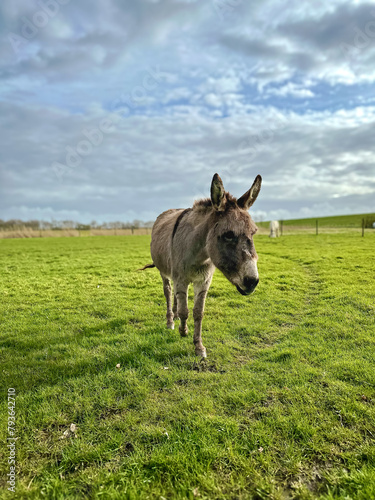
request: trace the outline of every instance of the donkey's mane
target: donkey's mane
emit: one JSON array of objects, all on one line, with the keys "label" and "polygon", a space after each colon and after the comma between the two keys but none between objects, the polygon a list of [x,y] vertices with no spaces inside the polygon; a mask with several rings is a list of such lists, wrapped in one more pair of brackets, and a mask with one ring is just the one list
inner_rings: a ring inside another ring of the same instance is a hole
[{"label": "donkey's mane", "polygon": [[[212,207],[212,202],[210,198],[206,198],[204,199],[196,200],[193,205],[193,210],[199,211],[203,211],[207,209]],[[226,200],[226,202],[225,211],[229,209],[229,208],[233,208],[237,207],[237,199],[232,195],[228,192],[225,192]]]}]

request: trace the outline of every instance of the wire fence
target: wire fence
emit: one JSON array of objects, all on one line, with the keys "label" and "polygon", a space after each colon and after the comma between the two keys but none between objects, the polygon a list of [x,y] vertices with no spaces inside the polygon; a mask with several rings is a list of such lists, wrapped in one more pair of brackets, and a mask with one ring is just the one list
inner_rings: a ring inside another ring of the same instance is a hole
[{"label": "wire fence", "polygon": [[[277,236],[297,234],[313,234],[317,235],[322,234],[347,233],[354,233],[364,237],[366,233],[375,233],[375,214],[371,214],[364,216],[348,216],[325,218],[279,221],[279,226]],[[270,227],[270,222],[257,223],[259,230],[258,234],[271,234]]]},{"label": "wire fence", "polygon": [[[313,219],[307,219],[279,221],[279,227],[278,236],[284,236],[296,234],[313,234],[317,235],[322,234],[347,233],[354,233],[364,237],[367,234],[375,233],[375,214],[367,214],[364,216],[359,215],[336,217],[329,217]],[[112,236],[150,235],[153,228],[148,228],[104,229],[93,228],[89,229],[35,229],[20,226],[9,229],[0,228],[0,239],[17,238],[69,237]],[[257,222],[258,230],[257,234],[264,235],[270,235],[270,222],[265,222]]]},{"label": "wire fence", "polygon": [[151,234],[151,228],[139,228],[117,229],[90,229],[86,230],[70,229],[42,230],[37,230],[25,227],[26,228],[16,228],[9,230],[0,230],[0,239],[17,238],[32,238],[55,237],[77,237],[100,236],[117,236],[140,235],[144,235]]}]

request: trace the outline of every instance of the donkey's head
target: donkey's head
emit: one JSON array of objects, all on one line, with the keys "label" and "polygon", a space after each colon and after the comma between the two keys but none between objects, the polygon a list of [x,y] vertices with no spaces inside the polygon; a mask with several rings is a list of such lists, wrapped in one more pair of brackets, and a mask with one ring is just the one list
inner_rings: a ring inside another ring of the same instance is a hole
[{"label": "donkey's head", "polygon": [[211,186],[211,201],[213,209],[211,229],[208,234],[207,241],[207,248],[211,259],[214,264],[238,290],[243,295],[247,295],[253,292],[259,281],[257,266],[258,257],[253,242],[253,237],[257,230],[256,226],[249,215],[248,210],[256,200],[261,187],[261,175],[257,176],[251,188],[237,200],[225,190],[221,179],[218,174],[214,174]]}]

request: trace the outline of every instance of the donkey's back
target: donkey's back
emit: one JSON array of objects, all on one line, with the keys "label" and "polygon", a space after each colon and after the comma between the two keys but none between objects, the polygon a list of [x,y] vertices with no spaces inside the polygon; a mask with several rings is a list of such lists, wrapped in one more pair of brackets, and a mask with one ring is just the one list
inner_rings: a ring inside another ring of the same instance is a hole
[{"label": "donkey's back", "polygon": [[164,212],[157,217],[152,230],[151,254],[153,262],[163,276],[170,278],[172,277],[172,235],[178,219],[180,215],[185,209],[171,209]]}]

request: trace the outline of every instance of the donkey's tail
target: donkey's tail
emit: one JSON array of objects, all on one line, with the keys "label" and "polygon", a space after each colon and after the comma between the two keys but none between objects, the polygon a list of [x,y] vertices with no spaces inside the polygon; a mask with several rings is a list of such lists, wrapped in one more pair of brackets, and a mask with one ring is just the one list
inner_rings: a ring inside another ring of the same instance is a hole
[{"label": "donkey's tail", "polygon": [[150,264],[149,264],[145,266],[142,268],[138,269],[138,271],[142,271],[148,269],[148,268],[152,268],[156,267],[154,263]]}]

